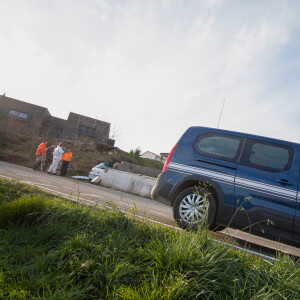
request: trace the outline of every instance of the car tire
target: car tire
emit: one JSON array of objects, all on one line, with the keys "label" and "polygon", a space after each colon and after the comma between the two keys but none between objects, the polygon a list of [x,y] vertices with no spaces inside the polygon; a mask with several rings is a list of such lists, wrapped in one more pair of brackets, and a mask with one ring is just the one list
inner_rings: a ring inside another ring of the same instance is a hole
[{"label": "car tire", "polygon": [[173,207],[173,215],[176,222],[181,228],[185,229],[189,228],[194,229],[207,225],[208,229],[212,229],[216,228],[215,220],[217,208],[217,204],[215,199],[212,194],[207,191],[206,189],[198,187],[192,187],[186,189],[179,193],[174,202]]}]

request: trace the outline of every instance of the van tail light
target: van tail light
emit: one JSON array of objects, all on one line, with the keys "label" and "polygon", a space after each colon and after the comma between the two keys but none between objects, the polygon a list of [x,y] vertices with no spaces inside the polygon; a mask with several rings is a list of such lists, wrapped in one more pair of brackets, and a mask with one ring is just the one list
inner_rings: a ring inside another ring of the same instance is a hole
[{"label": "van tail light", "polygon": [[172,149],[168,156],[163,168],[163,172],[162,170],[163,173],[166,172],[170,162],[175,151],[178,145],[179,144],[175,144],[175,145]]}]

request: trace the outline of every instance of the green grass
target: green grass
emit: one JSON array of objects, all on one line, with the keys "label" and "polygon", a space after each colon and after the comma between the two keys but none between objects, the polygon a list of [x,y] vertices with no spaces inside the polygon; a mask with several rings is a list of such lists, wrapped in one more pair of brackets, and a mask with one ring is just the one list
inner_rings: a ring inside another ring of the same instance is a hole
[{"label": "green grass", "polygon": [[0,204],[5,201],[8,202],[13,201],[24,195],[44,195],[49,197],[49,194],[48,194],[29,185],[25,184],[22,183],[16,180],[4,180],[0,179]]},{"label": "green grass", "polygon": [[237,251],[212,241],[205,230],[200,232],[182,232],[143,222],[127,217],[115,208],[103,209],[82,205],[58,198],[54,198],[18,182],[5,180],[0,182],[1,197],[0,206],[0,299],[7,299],[224,299],[300,299],[300,269],[293,261],[286,257],[279,257],[278,261],[269,261]]}]

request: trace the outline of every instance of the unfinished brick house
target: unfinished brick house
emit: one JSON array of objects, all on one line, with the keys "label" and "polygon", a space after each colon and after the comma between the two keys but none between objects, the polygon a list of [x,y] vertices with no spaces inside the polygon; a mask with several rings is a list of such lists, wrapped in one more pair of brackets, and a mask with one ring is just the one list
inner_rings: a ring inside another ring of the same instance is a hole
[{"label": "unfinished brick house", "polygon": [[110,128],[110,123],[105,122],[78,114],[70,112],[67,120],[61,119],[53,116],[52,117],[47,108],[21,101],[2,95],[0,98],[0,130],[13,134],[18,134],[27,136],[47,138],[55,139],[59,141],[64,140],[91,141],[104,143],[113,146],[115,141],[109,138]]}]

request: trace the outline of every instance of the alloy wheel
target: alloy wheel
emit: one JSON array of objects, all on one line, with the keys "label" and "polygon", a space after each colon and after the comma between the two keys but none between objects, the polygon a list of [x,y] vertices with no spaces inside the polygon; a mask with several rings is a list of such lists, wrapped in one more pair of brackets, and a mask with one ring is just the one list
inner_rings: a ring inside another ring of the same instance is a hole
[{"label": "alloy wheel", "polygon": [[181,202],[179,206],[179,212],[181,219],[187,223],[191,224],[200,223],[206,221],[208,214],[209,203],[205,198],[205,197],[199,194],[190,194],[186,196],[185,196]]}]

